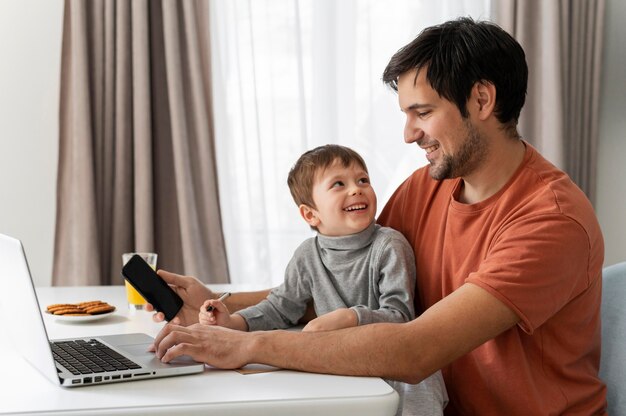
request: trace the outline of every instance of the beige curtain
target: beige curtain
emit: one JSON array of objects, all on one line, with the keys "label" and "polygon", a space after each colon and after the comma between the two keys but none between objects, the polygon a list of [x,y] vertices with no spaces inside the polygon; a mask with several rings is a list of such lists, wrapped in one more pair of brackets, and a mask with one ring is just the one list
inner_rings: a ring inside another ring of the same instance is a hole
[{"label": "beige curtain", "polygon": [[210,78],[208,14],[208,1],[90,0],[65,0],[60,105],[60,131],[56,227],[53,278],[54,285],[81,285],[120,284],[121,254],[128,251],[156,251],[159,255],[158,267],[195,276],[206,282],[229,282],[220,215],[213,141]]},{"label": "beige curtain", "polygon": [[493,2],[495,21],[516,38],[524,48],[529,66],[529,84],[527,100],[521,115],[519,129],[524,138],[535,146],[552,162],[566,171],[594,203],[596,191],[596,182],[601,62],[605,0],[500,0]]}]

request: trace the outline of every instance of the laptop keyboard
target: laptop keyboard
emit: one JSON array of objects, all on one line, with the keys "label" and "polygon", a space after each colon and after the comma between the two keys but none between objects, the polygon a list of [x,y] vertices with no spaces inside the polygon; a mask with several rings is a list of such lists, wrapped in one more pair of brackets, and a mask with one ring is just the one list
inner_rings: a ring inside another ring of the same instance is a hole
[{"label": "laptop keyboard", "polygon": [[100,373],[106,372],[141,368],[141,366],[118,353],[109,347],[94,339],[89,340],[59,341],[50,343],[55,360],[62,365],[74,375]]}]

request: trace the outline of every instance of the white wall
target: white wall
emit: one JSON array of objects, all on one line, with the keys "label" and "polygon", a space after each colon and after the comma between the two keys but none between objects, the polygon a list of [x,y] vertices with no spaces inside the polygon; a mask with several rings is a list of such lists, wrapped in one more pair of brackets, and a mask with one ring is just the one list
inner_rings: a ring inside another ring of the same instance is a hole
[{"label": "white wall", "polygon": [[51,277],[55,213],[56,173],[58,146],[58,101],[63,4],[62,0],[1,0],[0,5],[0,233],[8,234],[21,239],[26,249],[32,273],[37,285],[50,285]]},{"label": "white wall", "polygon": [[602,95],[601,102],[599,159],[598,164],[598,188],[596,208],[605,239],[605,266],[626,260],[626,68],[626,48],[624,44],[626,37],[626,2],[619,0],[607,0],[606,22]]},{"label": "white wall", "polygon": [[[25,245],[36,285],[49,285],[51,281],[55,212],[56,174],[58,151],[58,95],[63,5],[63,0],[1,0],[0,5],[0,232],[20,238]],[[626,35],[626,2],[619,0],[607,0],[607,6],[604,63],[599,156],[599,173],[597,211],[605,237],[607,266],[626,259],[626,72],[626,48],[622,47]]]}]

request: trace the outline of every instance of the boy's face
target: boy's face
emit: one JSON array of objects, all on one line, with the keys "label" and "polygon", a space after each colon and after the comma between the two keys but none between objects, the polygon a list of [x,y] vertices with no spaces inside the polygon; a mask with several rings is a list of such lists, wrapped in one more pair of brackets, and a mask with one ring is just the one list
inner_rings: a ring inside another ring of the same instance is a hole
[{"label": "boy's face", "polygon": [[343,167],[340,161],[336,161],[332,165],[316,174],[312,195],[316,208],[300,205],[300,213],[309,224],[316,227],[321,234],[329,236],[340,236],[358,233],[368,227],[374,220],[376,212],[376,195],[370,184],[369,177],[365,170],[354,162],[348,167]]}]

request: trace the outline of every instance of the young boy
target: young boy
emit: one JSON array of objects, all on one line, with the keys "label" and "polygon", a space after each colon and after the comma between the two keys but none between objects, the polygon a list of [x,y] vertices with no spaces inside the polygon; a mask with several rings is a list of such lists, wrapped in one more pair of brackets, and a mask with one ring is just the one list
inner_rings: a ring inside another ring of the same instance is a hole
[{"label": "young boy", "polygon": [[[415,262],[412,248],[398,231],[375,224],[376,195],[370,184],[367,167],[360,155],[351,149],[337,145],[325,145],[308,151],[301,156],[289,173],[288,185],[302,217],[318,234],[314,237],[306,240],[297,248],[286,270],[284,283],[271,291],[267,299],[258,304],[232,314],[220,300],[206,300],[200,309],[199,320],[202,324],[223,326],[244,331],[269,330],[294,326],[305,313],[308,302],[312,300],[317,317],[304,326],[303,331],[332,330],[379,322],[407,322],[415,318],[413,298],[415,283]],[[448,398],[439,372],[416,386],[390,382],[400,393],[399,413],[427,415],[440,414]]]}]

